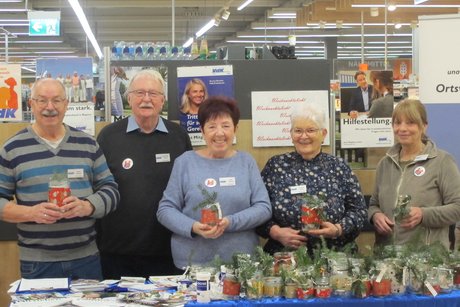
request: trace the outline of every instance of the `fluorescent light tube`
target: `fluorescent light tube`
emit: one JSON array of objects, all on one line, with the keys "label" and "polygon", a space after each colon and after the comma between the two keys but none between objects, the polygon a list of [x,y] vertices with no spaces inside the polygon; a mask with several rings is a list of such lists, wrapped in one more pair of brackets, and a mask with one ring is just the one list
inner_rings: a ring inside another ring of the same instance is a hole
[{"label": "fluorescent light tube", "polygon": [[102,58],[103,56],[101,49],[89,25],[86,17],[80,5],[78,0],[68,0],[68,1],[78,18],[86,34],[97,54],[99,58]]},{"label": "fluorescent light tube", "polygon": [[187,48],[187,47],[191,46],[194,40],[193,36],[192,38],[191,36],[182,46],[183,48]]},{"label": "fluorescent light tube", "polygon": [[241,11],[242,10],[252,2],[254,1],[252,0],[246,0],[245,2],[240,5],[237,9],[239,11]]},{"label": "fluorescent light tube", "polygon": [[196,32],[195,36],[198,38],[208,31],[210,29],[215,25],[215,20],[213,17],[210,21],[197,32]]}]

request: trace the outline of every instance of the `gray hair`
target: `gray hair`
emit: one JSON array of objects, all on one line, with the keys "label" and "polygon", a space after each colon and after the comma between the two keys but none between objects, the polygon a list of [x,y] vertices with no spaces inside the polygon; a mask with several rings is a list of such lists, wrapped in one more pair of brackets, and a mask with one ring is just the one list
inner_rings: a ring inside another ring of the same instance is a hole
[{"label": "gray hair", "polygon": [[36,80],[31,89],[31,97],[34,97],[36,94],[36,90],[41,84],[42,83],[54,83],[58,85],[63,96],[63,97],[67,97],[65,95],[65,88],[62,82],[59,81],[52,78],[42,78],[37,80]]},{"label": "gray hair", "polygon": [[326,128],[325,125],[325,114],[323,110],[319,108],[317,104],[309,103],[299,103],[292,106],[292,111],[290,116],[291,122],[291,129],[295,120],[300,119],[310,120],[314,122],[318,127],[318,128],[322,129]]},{"label": "gray hair", "polygon": [[127,96],[131,91],[132,89],[132,84],[137,78],[146,76],[150,77],[154,80],[159,82],[160,83],[163,90],[164,92],[165,88],[165,82],[162,76],[158,71],[151,69],[143,69],[145,70],[141,70],[134,75],[131,79],[126,90],[124,94],[126,98]]}]

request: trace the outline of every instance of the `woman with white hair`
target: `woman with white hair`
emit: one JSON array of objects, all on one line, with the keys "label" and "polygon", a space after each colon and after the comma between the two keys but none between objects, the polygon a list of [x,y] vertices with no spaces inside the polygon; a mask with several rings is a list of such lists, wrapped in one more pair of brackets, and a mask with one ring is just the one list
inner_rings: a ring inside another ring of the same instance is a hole
[{"label": "woman with white hair", "polygon": [[[262,171],[262,176],[270,197],[273,214],[271,220],[258,228],[259,235],[269,239],[264,247],[265,252],[273,253],[287,249],[296,249],[303,245],[307,246],[310,252],[320,244],[320,236],[324,237],[328,247],[339,250],[349,243],[354,242],[364,224],[367,217],[367,212],[365,203],[358,180],[344,160],[322,152],[321,146],[327,134],[325,123],[325,114],[317,105],[302,103],[295,107],[291,116],[291,127],[290,134],[296,151],[275,156],[269,159]],[[324,207],[323,211],[325,219],[320,225],[319,229],[302,232],[302,204],[304,195],[324,199]]]}]

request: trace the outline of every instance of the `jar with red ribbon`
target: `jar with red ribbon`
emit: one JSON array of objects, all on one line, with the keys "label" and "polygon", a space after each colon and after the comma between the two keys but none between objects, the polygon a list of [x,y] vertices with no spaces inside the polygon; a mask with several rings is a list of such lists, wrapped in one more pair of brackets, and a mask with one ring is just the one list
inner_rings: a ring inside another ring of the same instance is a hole
[{"label": "jar with red ribbon", "polygon": [[314,196],[306,194],[302,197],[301,210],[301,219],[302,231],[306,233],[311,230],[320,228],[321,223],[325,220],[323,211],[324,203],[323,199],[318,196]]},{"label": "jar with red ribbon", "polygon": [[51,176],[49,183],[48,196],[48,202],[53,203],[60,207],[64,205],[63,200],[67,197],[71,195],[70,186],[67,177],[65,173],[56,173]]}]

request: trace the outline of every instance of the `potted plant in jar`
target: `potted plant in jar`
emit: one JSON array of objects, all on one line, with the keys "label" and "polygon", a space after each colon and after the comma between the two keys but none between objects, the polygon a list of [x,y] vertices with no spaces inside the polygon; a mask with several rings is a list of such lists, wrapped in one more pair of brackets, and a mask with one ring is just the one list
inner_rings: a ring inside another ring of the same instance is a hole
[{"label": "potted plant in jar", "polygon": [[196,210],[199,209],[201,210],[201,216],[200,223],[209,225],[213,226],[217,225],[222,218],[222,213],[220,205],[217,201],[217,192],[210,192],[200,185],[198,186],[204,198],[194,209]]},{"label": "potted plant in jar", "polygon": [[255,299],[261,298],[263,294],[263,284],[262,273],[259,268],[257,263],[249,256],[245,257],[234,257],[234,264],[237,268],[236,271],[238,280],[241,284],[242,290],[248,298]]},{"label": "potted plant in jar", "polygon": [[273,276],[274,258],[273,256],[269,254],[264,252],[262,247],[261,246],[257,246],[255,252],[255,260],[258,264],[259,269],[262,273],[264,277]]},{"label": "potted plant in jar", "polygon": [[322,222],[326,220],[323,209],[325,205],[325,200],[323,194],[316,195],[312,195],[305,193],[301,198],[301,218],[302,232],[306,233],[311,230],[319,228]]},{"label": "potted plant in jar", "polygon": [[353,276],[353,279],[351,287],[351,293],[353,297],[360,298],[365,298],[369,296],[371,292],[371,283],[368,275],[355,275],[357,276]]},{"label": "potted plant in jar", "polygon": [[297,296],[298,283],[297,283],[295,270],[291,268],[283,267],[280,270],[280,274],[282,281],[284,292],[285,299],[286,298],[296,298]]},{"label": "potted plant in jar", "polygon": [[301,246],[296,250],[294,252],[294,258],[296,262],[296,267],[293,278],[297,283],[298,285],[296,294],[298,299],[307,299],[315,296],[315,290],[313,282],[312,277],[314,270],[314,261],[308,253],[306,246]]}]

